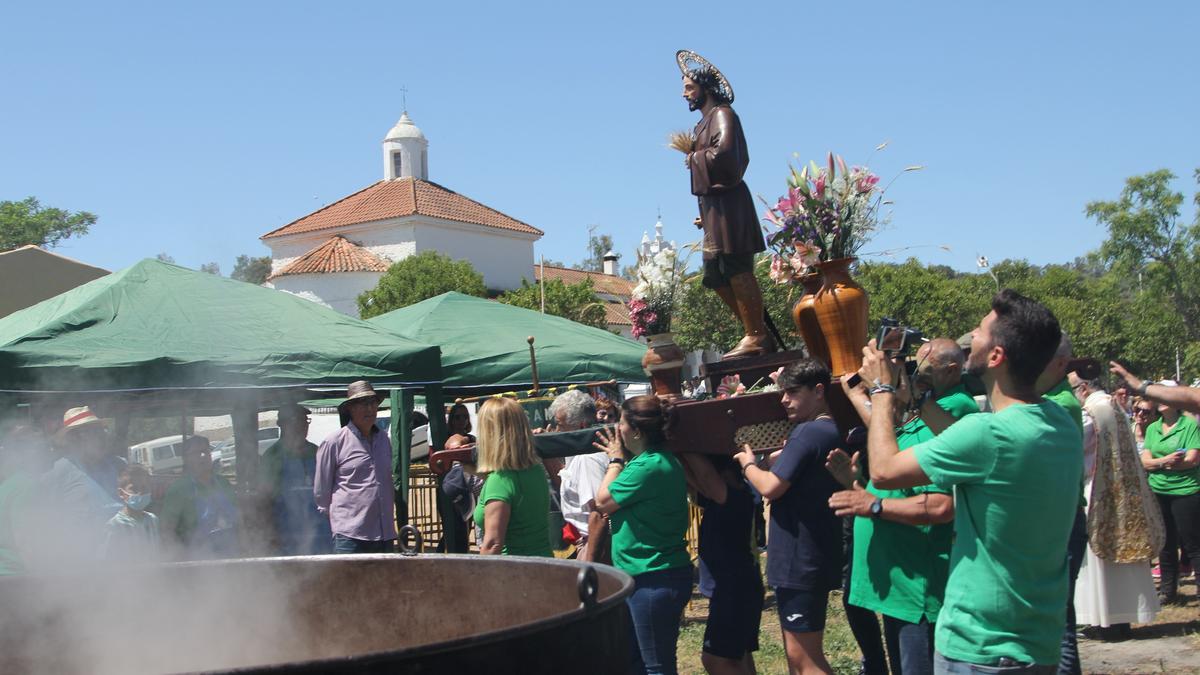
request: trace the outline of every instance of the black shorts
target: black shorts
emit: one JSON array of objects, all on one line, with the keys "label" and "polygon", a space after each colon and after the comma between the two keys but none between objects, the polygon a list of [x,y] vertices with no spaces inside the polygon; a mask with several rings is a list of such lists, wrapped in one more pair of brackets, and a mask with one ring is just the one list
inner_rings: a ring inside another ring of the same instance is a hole
[{"label": "black shorts", "polygon": [[754,253],[740,253],[738,254],[718,254],[713,259],[704,259],[702,283],[705,287],[712,289],[730,286],[730,278],[739,274],[747,272],[753,272],[754,262]]},{"label": "black shorts", "polygon": [[777,587],[775,591],[780,622],[783,629],[795,633],[822,632],[825,627],[829,591],[825,590],[805,590]]},{"label": "black shorts", "polygon": [[764,600],[762,586],[754,587],[717,584],[710,601],[702,649],[706,653],[733,660],[741,660],[746,653],[758,650],[758,636]]}]

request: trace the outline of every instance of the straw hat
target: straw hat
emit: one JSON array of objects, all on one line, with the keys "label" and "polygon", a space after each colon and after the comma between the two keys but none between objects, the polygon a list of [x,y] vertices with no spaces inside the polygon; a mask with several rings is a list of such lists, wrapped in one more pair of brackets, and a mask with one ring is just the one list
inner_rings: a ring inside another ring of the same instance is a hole
[{"label": "straw hat", "polygon": [[69,409],[63,414],[63,431],[68,430],[75,429],[89,425],[103,425],[103,421],[92,412],[89,406],[82,406]]},{"label": "straw hat", "polygon": [[383,401],[383,395],[375,391],[370,383],[364,380],[351,383],[348,387],[347,397],[338,407],[339,412],[344,412],[346,406],[353,401],[365,398],[373,398],[378,402]]}]

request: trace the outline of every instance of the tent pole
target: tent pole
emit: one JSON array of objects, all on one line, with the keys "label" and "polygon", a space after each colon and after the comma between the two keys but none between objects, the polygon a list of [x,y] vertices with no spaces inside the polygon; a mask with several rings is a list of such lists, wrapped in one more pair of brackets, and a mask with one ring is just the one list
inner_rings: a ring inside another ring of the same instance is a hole
[{"label": "tent pole", "polygon": [[411,390],[399,389],[390,390],[391,426],[391,439],[394,450],[393,473],[396,520],[399,527],[409,523],[408,494],[411,453],[413,394]]}]

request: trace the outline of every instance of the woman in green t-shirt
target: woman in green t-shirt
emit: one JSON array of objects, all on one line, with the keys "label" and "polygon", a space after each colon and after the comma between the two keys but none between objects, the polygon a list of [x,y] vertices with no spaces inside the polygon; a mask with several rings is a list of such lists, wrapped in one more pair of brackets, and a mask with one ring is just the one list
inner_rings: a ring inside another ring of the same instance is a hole
[{"label": "woman in green t-shirt", "polygon": [[535,454],[532,435],[528,420],[521,406],[513,399],[495,398],[484,403],[479,413],[478,454],[477,473],[486,477],[474,515],[476,524],[481,523],[484,531],[479,553],[486,555],[503,555],[551,556],[548,521],[549,507],[549,489],[545,470]]},{"label": "woman in green t-shirt", "polygon": [[683,610],[690,596],[692,581],[692,569],[685,538],[689,515],[684,472],[680,463],[665,447],[669,427],[670,409],[654,396],[628,398],[622,405],[622,414],[615,433],[607,428],[597,433],[603,440],[594,444],[609,456],[609,465],[596,497],[596,508],[610,517],[613,565],[634,577],[635,589],[626,602],[631,613],[635,647],[631,672],[676,674],[676,647]]},{"label": "woman in green t-shirt", "polygon": [[1164,604],[1176,604],[1179,561],[1178,553],[1181,546],[1193,563],[1200,559],[1200,432],[1195,421],[1181,414],[1179,409],[1159,404],[1158,409],[1161,417],[1146,428],[1141,460],[1148,474],[1149,484],[1159,503],[1166,531],[1166,538],[1159,556],[1160,578],[1160,595]]}]

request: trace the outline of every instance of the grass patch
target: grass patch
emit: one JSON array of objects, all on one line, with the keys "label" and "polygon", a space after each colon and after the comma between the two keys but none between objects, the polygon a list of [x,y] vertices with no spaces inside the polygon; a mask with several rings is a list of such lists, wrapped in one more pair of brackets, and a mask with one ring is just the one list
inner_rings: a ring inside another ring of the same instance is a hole
[{"label": "grass patch", "polygon": [[[835,673],[852,675],[859,672],[860,653],[846,620],[840,592],[830,593],[824,643],[825,654]],[[677,648],[678,669],[680,673],[704,675],[705,671],[701,663],[701,655],[709,601],[698,593],[694,593],[686,609]],[[788,669],[776,607],[774,593],[768,589],[760,624],[759,639],[759,650],[754,654],[758,673],[786,673]]]}]

